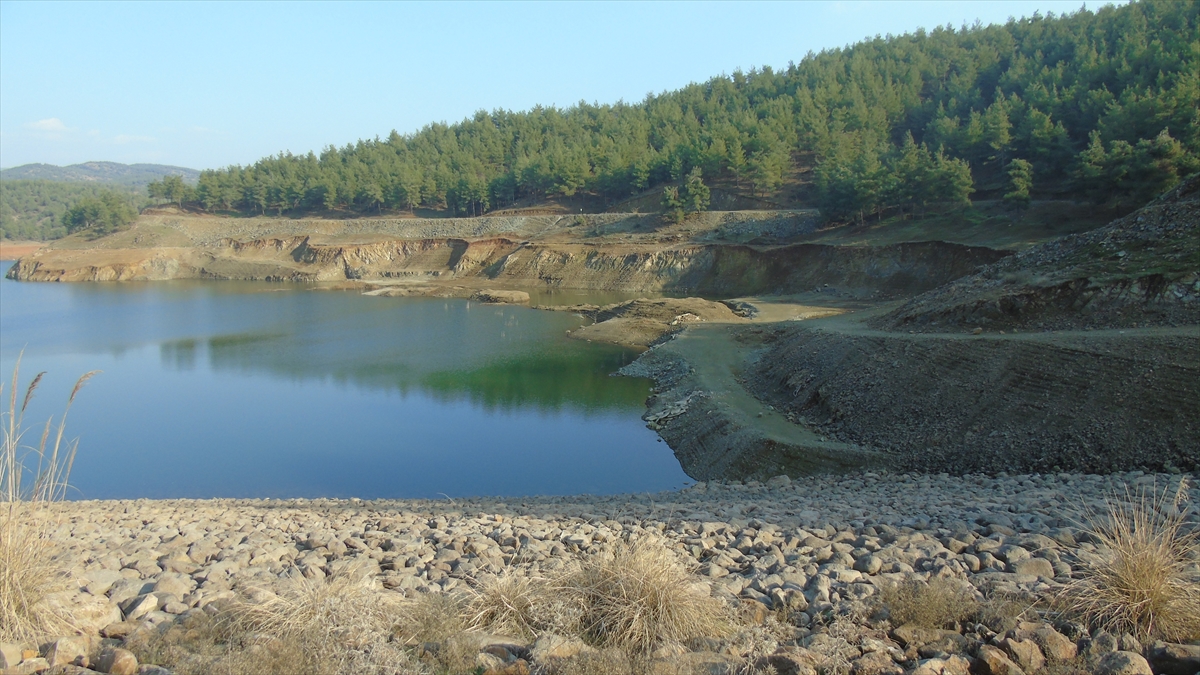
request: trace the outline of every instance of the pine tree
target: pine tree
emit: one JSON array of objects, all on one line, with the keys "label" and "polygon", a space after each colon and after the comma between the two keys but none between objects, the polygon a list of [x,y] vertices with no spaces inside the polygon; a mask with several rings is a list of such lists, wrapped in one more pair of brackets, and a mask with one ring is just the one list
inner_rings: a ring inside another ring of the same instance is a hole
[{"label": "pine tree", "polygon": [[1020,158],[1016,158],[1009,162],[1007,169],[1009,191],[1004,194],[1004,201],[1018,210],[1027,208],[1030,202],[1030,191],[1033,181],[1033,167],[1031,163]]}]

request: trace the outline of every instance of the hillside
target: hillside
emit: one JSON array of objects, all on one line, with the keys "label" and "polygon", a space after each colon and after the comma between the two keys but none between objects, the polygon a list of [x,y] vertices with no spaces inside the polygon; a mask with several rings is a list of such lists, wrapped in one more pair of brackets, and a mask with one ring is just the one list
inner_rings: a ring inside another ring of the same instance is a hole
[{"label": "hillside", "polygon": [[568,108],[536,107],[528,111],[482,111],[454,125],[432,124],[411,135],[396,133],[304,155],[278,154],[249,165],[203,172],[190,200],[197,209],[247,214],[476,216],[570,200],[570,213],[659,209],[666,188],[680,188],[693,176],[713,190],[713,209],[819,208],[826,220],[866,222],[891,216],[921,217],[934,205],[1005,199],[1016,210],[1032,199],[1084,199],[1106,202],[1128,212],[1200,168],[1200,115],[1196,108],[1200,52],[1193,49],[1200,13],[1197,3],[1146,1],[959,29],[943,27],[872,40],[803,57],[784,70],[739,71],[633,103],[581,104]]},{"label": "hillside", "polygon": [[0,171],[0,181],[35,180],[102,184],[144,188],[148,183],[168,175],[180,175],[186,183],[195,184],[201,173],[196,170],[182,167],[154,164],[135,164],[129,165],[113,162],[93,161],[61,167],[53,165],[36,163],[9,168]]},{"label": "hillside", "polygon": [[66,182],[51,180],[0,180],[0,240],[27,240],[44,241],[56,239],[66,235],[67,231],[61,221],[63,214],[77,202],[88,197],[99,197],[107,193],[116,193],[139,209],[147,203],[144,187],[98,182]]}]

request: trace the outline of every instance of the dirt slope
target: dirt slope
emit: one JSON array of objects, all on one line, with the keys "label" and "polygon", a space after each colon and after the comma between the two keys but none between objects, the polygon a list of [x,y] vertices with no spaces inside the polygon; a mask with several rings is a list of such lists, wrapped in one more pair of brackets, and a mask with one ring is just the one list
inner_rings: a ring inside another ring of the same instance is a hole
[{"label": "dirt slope", "polygon": [[1200,176],[1194,176],[1143,208],[1104,227],[1042,244],[990,265],[979,272],[920,295],[876,323],[882,328],[939,331],[948,327],[979,326],[995,328],[1092,328],[1188,325],[1200,324]]}]

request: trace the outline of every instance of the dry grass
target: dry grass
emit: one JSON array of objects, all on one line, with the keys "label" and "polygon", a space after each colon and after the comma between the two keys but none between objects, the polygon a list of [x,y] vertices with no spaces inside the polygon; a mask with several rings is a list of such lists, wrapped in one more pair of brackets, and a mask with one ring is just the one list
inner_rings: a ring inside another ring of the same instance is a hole
[{"label": "dry grass", "polygon": [[274,596],[257,603],[237,603],[229,610],[235,631],[244,635],[257,635],[271,641],[299,645],[308,661],[327,673],[375,673],[394,672],[395,666],[406,659],[403,650],[392,640],[394,620],[399,604],[395,596],[376,588],[372,579],[351,568],[321,581],[295,577]]},{"label": "dry grass", "polygon": [[725,605],[710,596],[709,592],[671,550],[657,542],[640,542],[634,546],[618,548],[612,556],[595,556],[563,580],[563,593],[576,600],[580,609],[579,632],[599,645],[616,647],[634,654],[650,653],[658,644],[672,641],[683,642],[695,637],[712,637],[728,634],[730,626]]},{"label": "dry grass", "polygon": [[221,613],[193,615],[180,622],[166,624],[159,630],[135,633],[126,644],[142,661],[164,665],[179,675],[336,675],[419,673],[421,669],[392,638],[393,619],[398,605],[391,594],[374,588],[369,579],[351,569],[320,581],[297,577],[288,581],[278,594],[263,593],[262,602],[238,601],[223,607]]},{"label": "dry grass", "polygon": [[934,578],[927,582],[917,579],[911,579],[901,583],[884,585],[880,590],[879,602],[889,610],[889,618],[893,626],[912,624],[929,628],[942,628],[978,613],[979,605],[972,592],[960,583],[945,578]]},{"label": "dry grass", "polygon": [[466,630],[464,599],[460,596],[441,593],[428,593],[405,601],[397,607],[392,631],[395,638],[405,645],[412,646],[428,643],[444,641]]},{"label": "dry grass", "polygon": [[[24,414],[44,374],[40,373],[29,382],[18,408],[20,357],[12,375],[7,409],[3,414],[3,438],[0,444],[0,640],[21,642],[72,632],[71,619],[62,608],[47,601],[48,595],[66,589],[65,569],[53,558],[54,550],[50,536],[56,524],[45,508],[49,503],[64,499],[77,444],[64,438],[67,415],[80,389],[97,371],[87,373],[76,382],[57,427],[48,419],[37,445],[24,445]],[[0,383],[0,400],[3,396],[3,387]]]},{"label": "dry grass", "polygon": [[1061,599],[1068,612],[1081,615],[1086,621],[1117,634],[1129,632],[1141,638],[1157,638],[1180,642],[1200,638],[1200,580],[1189,568],[1197,563],[1198,531],[1187,522],[1185,505],[1188,485],[1186,477],[1181,479],[1175,490],[1145,491],[1135,496],[1127,494],[1125,499],[1108,498],[1104,515],[1091,515],[1089,530],[1099,542],[1097,552],[1081,557],[1080,577],[1067,586]]},{"label": "dry grass", "polygon": [[506,571],[468,591],[469,597],[465,607],[466,623],[471,629],[488,631],[502,635],[527,638],[535,636],[539,628],[553,622],[547,611],[554,602],[554,595],[546,580],[528,576],[511,570]]}]

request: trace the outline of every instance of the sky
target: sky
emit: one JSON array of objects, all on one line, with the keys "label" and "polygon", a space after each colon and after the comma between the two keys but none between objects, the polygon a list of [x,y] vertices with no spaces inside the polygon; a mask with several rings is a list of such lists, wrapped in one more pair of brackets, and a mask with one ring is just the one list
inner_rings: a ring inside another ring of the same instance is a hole
[{"label": "sky", "polygon": [[828,2],[673,2],[219,3],[0,2],[0,168],[37,162],[64,165],[94,160],[159,163],[201,169],[249,163],[284,150],[299,154],[397,132],[408,135],[433,122],[454,123],[480,110],[526,110],[536,105],[567,107],[578,102],[630,102],[716,76],[767,65],[778,70],[812,52],[844,46],[866,38],[943,25],[1003,23],[1010,17],[1076,12],[1084,3],[1043,0],[882,2],[842,1]]}]

